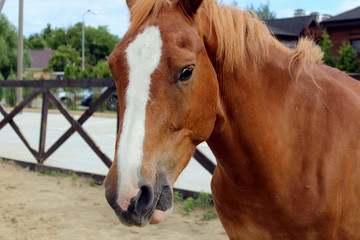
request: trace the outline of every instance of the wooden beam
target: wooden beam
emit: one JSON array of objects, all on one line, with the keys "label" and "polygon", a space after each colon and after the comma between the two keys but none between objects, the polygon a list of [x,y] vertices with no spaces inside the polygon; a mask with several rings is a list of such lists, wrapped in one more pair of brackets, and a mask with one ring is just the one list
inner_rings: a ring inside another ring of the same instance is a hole
[{"label": "wooden beam", "polygon": [[41,121],[40,132],[39,151],[39,157],[38,155],[37,161],[41,164],[43,163],[45,159],[43,158],[45,150],[46,134],[47,125],[48,109],[48,104],[49,98],[48,100],[49,91],[48,89],[44,89],[42,101],[42,106]]},{"label": "wooden beam", "polygon": [[98,109],[108,98],[116,90],[115,86],[111,87],[108,87],[108,89],[92,104],[91,105],[78,120],[79,123],[82,124]]},{"label": "wooden beam", "polygon": [[[99,106],[101,106],[111,94],[115,91],[115,87],[110,87],[91,105],[89,109],[87,109],[84,113],[77,121],[81,126],[84,123],[89,119]],[[46,159],[62,145],[75,131],[74,127],[70,127],[56,142],[52,145],[44,155],[44,159]]]},{"label": "wooden beam", "polygon": [[82,127],[69,113],[57,99],[53,93],[49,91],[49,98],[52,103],[58,108],[65,118],[69,121],[72,126],[81,136],[91,148],[99,157],[104,163],[106,166],[110,167],[112,163],[112,162],[100,148],[87,133]]},{"label": "wooden beam", "polygon": [[[42,91],[43,90],[39,88],[34,91],[26,98],[17,106],[14,108],[12,112],[5,117],[4,118],[0,123],[0,129],[2,129],[9,121],[13,119],[15,115],[19,113],[26,105],[39,95]],[[7,81],[0,81],[1,82],[9,82]]]},{"label": "wooden beam", "polygon": [[211,161],[203,154],[197,149],[196,149],[193,155],[193,156],[207,171],[213,175],[216,165]]},{"label": "wooden beam", "polygon": [[[12,118],[9,122],[9,123],[19,137],[25,145],[35,158],[36,160],[38,156],[38,152],[31,146],[29,142],[25,137],[21,130],[20,129],[14,121]],[[5,110],[0,103],[0,111],[5,118],[8,115]]]}]

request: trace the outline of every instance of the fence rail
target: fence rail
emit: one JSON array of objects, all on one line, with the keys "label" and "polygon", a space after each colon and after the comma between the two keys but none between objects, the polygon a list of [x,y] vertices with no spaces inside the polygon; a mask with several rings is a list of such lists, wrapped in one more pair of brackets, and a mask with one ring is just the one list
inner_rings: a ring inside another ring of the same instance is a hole
[{"label": "fence rail", "polygon": [[[38,166],[43,166],[44,161],[54,153],[73,133],[78,132],[79,134],[103,162],[107,167],[111,166],[112,162],[110,159],[101,149],[89,135],[82,126],[93,114],[116,90],[114,80],[110,78],[104,79],[87,79],[65,80],[16,80],[0,81],[0,87],[31,87],[36,89],[20,103],[8,114],[0,102],[0,112],[4,117],[0,122],[0,131],[7,123],[11,126],[24,144],[26,146],[37,161]],[[100,97],[84,112],[78,120],[74,119],[60,101],[59,101],[51,90],[51,88],[90,88],[93,87],[107,87],[106,91],[102,93]],[[42,104],[41,115],[40,138],[38,151],[33,147],[26,138],[19,127],[14,121],[14,117],[23,110],[26,105],[36,98],[36,97],[42,93]],[[49,105],[49,101],[55,106],[57,107],[60,112],[69,122],[72,126],[45,152],[45,145],[47,121],[47,117]],[[209,173],[213,174],[216,165],[206,157],[206,156],[196,149],[193,156]],[[350,76],[360,81],[360,74],[350,74]]]},{"label": "fence rail", "polygon": [[[7,123],[11,126],[24,144],[26,146],[37,161],[37,166],[43,166],[44,161],[54,153],[73,133],[78,132],[79,134],[107,167],[111,166],[112,162],[110,159],[101,149],[84,129],[82,126],[93,114],[116,90],[115,84],[113,79],[78,79],[74,80],[22,80],[0,81],[0,87],[30,87],[36,89],[20,103],[8,114],[0,103],[0,112],[4,117],[0,122],[0,131]],[[99,98],[82,114],[78,120],[75,120],[61,102],[59,101],[51,90],[51,88],[90,88],[93,87],[107,87],[107,90],[101,94]],[[14,122],[14,117],[23,110],[26,105],[36,98],[36,97],[42,94],[42,99],[41,118],[39,147],[37,151],[25,137],[18,125]],[[49,106],[49,100],[69,122],[72,126],[45,152],[45,146],[48,110]],[[213,174],[216,165],[208,159],[200,151],[196,150],[193,157],[208,171]]]},{"label": "fence rail", "polygon": [[[22,141],[32,154],[39,164],[43,164],[45,160],[61,146],[73,133],[78,132],[81,136],[104,163],[106,166],[110,167],[112,163],[110,159],[100,148],[83,128],[82,126],[91,116],[106,100],[116,89],[113,79],[79,79],[75,80],[54,80],[8,81],[0,81],[0,87],[31,87],[36,89],[20,103],[8,114],[0,103],[0,111],[5,118],[0,122],[0,131],[6,124],[10,124],[11,126]],[[60,101],[55,96],[51,89],[52,88],[60,88],[92,87],[108,87],[106,91],[86,110],[78,120],[74,119]],[[33,147],[25,137],[18,126],[13,119],[17,114],[23,110],[26,105],[36,98],[39,94],[42,94],[41,125],[40,126],[40,141],[38,151]],[[45,144],[46,136],[47,118],[49,105],[49,101],[53,103],[68,121],[70,122],[71,126],[45,153]]]},{"label": "fence rail", "polygon": [[360,80],[360,74],[349,74],[349,76],[354,78],[358,80]]}]

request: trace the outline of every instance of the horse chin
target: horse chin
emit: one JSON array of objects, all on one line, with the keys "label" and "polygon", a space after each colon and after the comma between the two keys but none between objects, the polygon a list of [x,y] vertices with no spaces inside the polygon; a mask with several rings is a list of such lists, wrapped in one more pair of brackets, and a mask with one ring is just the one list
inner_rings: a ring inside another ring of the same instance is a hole
[{"label": "horse chin", "polygon": [[157,191],[155,191],[155,196],[150,208],[146,209],[140,209],[136,207],[137,200],[136,197],[133,198],[127,210],[124,211],[119,205],[117,201],[111,199],[117,199],[112,197],[111,192],[107,192],[107,199],[110,205],[114,210],[121,223],[127,226],[134,226],[143,227],[149,224],[156,224],[162,222],[172,211],[172,204],[173,198],[172,189],[169,185],[165,185],[165,186],[157,188]]},{"label": "horse chin", "polygon": [[163,221],[172,211],[172,209],[166,211],[165,212],[160,210],[155,210],[151,220],[150,223],[151,224],[157,224]]},{"label": "horse chin", "polygon": [[172,211],[173,193],[172,189],[169,185],[165,185],[161,190],[160,194],[156,198],[157,200],[155,204],[155,209],[153,215],[151,219],[150,224],[157,224],[163,221]]}]

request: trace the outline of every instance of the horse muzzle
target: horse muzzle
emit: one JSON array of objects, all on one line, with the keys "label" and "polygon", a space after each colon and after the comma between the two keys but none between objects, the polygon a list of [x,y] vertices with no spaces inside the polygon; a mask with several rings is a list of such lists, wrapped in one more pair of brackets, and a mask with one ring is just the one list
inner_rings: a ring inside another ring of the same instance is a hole
[{"label": "horse muzzle", "polygon": [[126,209],[123,209],[120,204],[122,200],[117,193],[119,191],[113,191],[114,187],[106,179],[105,184],[106,193],[105,194],[106,198],[109,204],[114,210],[121,223],[128,226],[144,226],[150,223],[155,224],[160,222],[170,213],[172,209],[173,197],[173,192],[171,186],[168,184],[161,184],[161,181],[156,181],[154,187],[148,183],[144,183],[138,188],[140,189],[135,196],[130,199],[130,203]]}]

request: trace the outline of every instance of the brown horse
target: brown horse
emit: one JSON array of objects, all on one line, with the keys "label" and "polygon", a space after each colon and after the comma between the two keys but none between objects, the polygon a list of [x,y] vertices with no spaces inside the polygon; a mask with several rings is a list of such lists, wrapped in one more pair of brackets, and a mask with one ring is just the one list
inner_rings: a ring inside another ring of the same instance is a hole
[{"label": "brown horse", "polygon": [[162,221],[172,208],[173,184],[190,159],[196,146],[206,140],[217,160],[217,165],[212,181],[212,192],[217,212],[230,239],[360,239],[360,83],[343,73],[321,63],[322,53],[310,40],[300,40],[297,47],[291,51],[271,36],[264,24],[246,12],[218,5],[215,0],[127,0],[131,15],[131,27],[110,56],[110,68],[116,83],[119,98],[120,130],[117,138],[115,159],[105,181],[107,200],[123,224],[141,226]]}]

